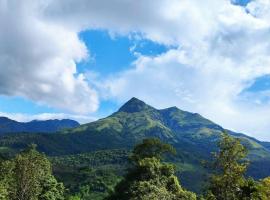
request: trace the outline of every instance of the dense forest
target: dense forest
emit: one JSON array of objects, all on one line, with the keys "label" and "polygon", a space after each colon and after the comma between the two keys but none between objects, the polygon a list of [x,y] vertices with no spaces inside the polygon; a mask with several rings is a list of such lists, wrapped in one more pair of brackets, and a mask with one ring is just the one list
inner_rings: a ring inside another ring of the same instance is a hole
[{"label": "dense forest", "polygon": [[270,180],[270,150],[268,142],[263,142],[243,134],[227,130],[196,113],[187,112],[174,107],[159,110],[133,97],[117,111],[105,118],[69,129],[65,129],[54,133],[32,133],[23,132],[13,133],[5,132],[0,137],[1,179],[0,189],[1,199],[12,200],[30,200],[34,199],[97,200],[151,199],[155,200],[184,199],[230,200],[239,199],[269,199],[268,189]]},{"label": "dense forest", "polygon": [[196,113],[192,113],[173,107],[162,109],[157,109],[136,98],[132,98],[116,111],[107,117],[71,129],[67,129],[52,133],[26,133],[22,132],[14,133],[5,133],[0,136],[0,154],[4,157],[10,159],[27,148],[29,144],[37,144],[36,150],[45,154],[51,163],[53,174],[58,181],[64,183],[70,194],[80,194],[84,198],[101,200],[111,192],[115,186],[127,173],[130,167],[129,157],[132,153],[132,149],[146,138],[158,138],[163,142],[172,145],[175,149],[177,154],[173,156],[165,156],[163,162],[172,163],[175,167],[175,174],[181,182],[182,187],[197,194],[203,193],[213,169],[202,165],[203,160],[212,161],[213,159],[211,152],[218,152],[218,146],[217,145],[223,132],[227,132],[231,136],[240,140],[242,144],[248,149],[247,158],[250,162],[246,172],[246,176],[259,180],[270,175],[270,147],[268,142],[262,142],[256,139],[243,134],[230,131]]},{"label": "dense forest", "polygon": [[270,32],[270,0],[63,0],[0,0],[0,200],[270,200]]},{"label": "dense forest", "polygon": [[[154,138],[145,139],[139,144],[135,146],[131,152],[125,150],[105,151],[95,152],[95,154],[86,154],[78,155],[80,158],[72,156],[47,158],[45,154],[39,153],[36,149],[36,145],[31,145],[24,150],[12,157],[1,156],[0,191],[0,200],[97,200],[101,199],[108,200],[147,200],[151,199],[156,200],[191,200],[195,199],[206,200],[266,200],[270,199],[270,177],[266,177],[257,181],[245,175],[249,165],[247,157],[248,151],[246,147],[242,145],[239,139],[230,136],[224,133],[218,143],[218,149],[213,154],[212,161],[202,161],[203,168],[208,168],[212,171],[205,181],[204,190],[199,194],[189,191],[183,187],[176,175],[176,170],[175,165],[170,162],[176,154],[176,150],[170,145],[162,142],[158,139]],[[66,177],[66,180],[62,178],[63,184],[52,171],[61,171],[65,174],[65,168],[59,167],[69,165],[68,170],[74,169],[74,177]],[[113,162],[117,162],[119,166],[128,164],[128,169],[121,174],[112,173],[114,169],[107,164]],[[85,167],[88,162],[92,165],[105,167],[92,169]],[[76,168],[78,162],[80,162],[80,168]],[[84,184],[79,181],[84,179]],[[87,176],[89,179],[81,178]],[[107,159],[113,159],[108,162]],[[53,170],[53,167],[59,168]]]}]

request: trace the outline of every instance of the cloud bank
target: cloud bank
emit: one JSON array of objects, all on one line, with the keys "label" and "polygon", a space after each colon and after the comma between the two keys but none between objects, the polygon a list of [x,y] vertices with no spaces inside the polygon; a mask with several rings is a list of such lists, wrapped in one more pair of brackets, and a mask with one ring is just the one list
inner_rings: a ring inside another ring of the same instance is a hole
[{"label": "cloud bank", "polygon": [[12,113],[0,112],[0,116],[4,116],[16,121],[21,122],[29,122],[35,120],[41,120],[41,121],[53,119],[72,119],[82,124],[97,120],[97,118],[89,116],[83,115],[79,115],[63,113],[48,113],[34,114],[16,113]]},{"label": "cloud bank", "polygon": [[[146,0],[113,0],[109,1],[101,0],[68,0],[64,1],[56,0],[33,1],[29,0],[23,3],[3,0],[0,5],[0,24],[4,31],[0,31],[0,69],[0,93],[8,95],[20,95],[38,102],[80,113],[92,112],[98,108],[98,95],[105,98],[123,102],[132,96],[140,98],[157,107],[163,107],[175,105],[183,109],[200,113],[228,128],[244,132],[262,139],[269,139],[270,122],[269,90],[259,91],[249,91],[248,88],[260,77],[270,74],[270,13],[270,0],[255,0],[243,7],[232,4],[229,0],[208,0],[204,1],[194,0],[162,0],[158,1]],[[133,64],[133,68],[108,77],[103,77],[99,80],[86,80],[85,75],[76,73],[76,63],[87,58],[89,53],[84,44],[78,37],[79,32],[90,29],[104,29],[113,34],[129,35],[136,34],[140,37],[162,44],[175,47],[160,55],[148,57],[141,54]],[[88,85],[96,84],[97,92]]]},{"label": "cloud bank", "polygon": [[0,94],[12,96],[22,96],[38,103],[43,104],[78,113],[86,113],[95,111],[98,106],[98,98],[96,92],[90,88],[85,79],[83,74],[78,74],[76,70],[76,63],[87,58],[88,52],[83,42],[79,40],[77,32],[68,28],[46,20],[42,16],[42,9],[45,1],[8,1],[2,0],[0,3],[0,25],[1,29],[0,36]]}]

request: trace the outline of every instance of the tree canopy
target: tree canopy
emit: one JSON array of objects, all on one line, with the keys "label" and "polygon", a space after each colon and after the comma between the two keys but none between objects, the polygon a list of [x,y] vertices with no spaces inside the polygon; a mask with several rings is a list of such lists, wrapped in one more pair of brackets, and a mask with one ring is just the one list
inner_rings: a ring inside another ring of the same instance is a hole
[{"label": "tree canopy", "polygon": [[181,187],[179,182],[177,178],[174,174],[175,170],[173,165],[166,163],[162,162],[162,155],[165,153],[176,153],[173,147],[167,144],[162,143],[159,139],[145,139],[142,143],[138,145],[134,148],[133,153],[131,157],[132,165],[124,179],[116,186],[115,191],[106,200],[161,200],[177,200],[175,199],[184,200],[189,200],[196,199],[196,195],[193,193],[185,190]]},{"label": "tree canopy", "polygon": [[216,171],[210,178],[210,185],[206,195],[206,199],[211,200],[265,200],[270,199],[270,179],[269,177],[259,181],[255,181],[254,179],[245,177],[245,173],[248,166],[248,162],[246,158],[248,152],[246,148],[242,145],[240,139],[230,136],[225,132],[218,143],[219,151],[214,154],[214,167]]},{"label": "tree canopy", "polygon": [[58,183],[52,174],[51,164],[44,154],[39,153],[36,149],[36,145],[31,145],[25,150],[20,153],[13,159],[1,162],[0,191],[0,199],[7,200],[64,200],[64,187],[62,183]]},{"label": "tree canopy", "polygon": [[226,133],[224,133],[221,138],[221,139],[218,143],[219,151],[213,155],[215,160],[214,165],[217,174],[212,175],[210,182],[210,190],[217,200],[231,200],[238,199],[240,192],[241,187],[244,183],[244,174],[247,168],[247,163],[243,159],[247,156],[247,151],[245,147],[241,144],[239,139],[232,138]]},{"label": "tree canopy", "polygon": [[[77,190],[71,191],[66,191],[63,184],[58,182],[53,175],[51,163],[45,155],[37,151],[35,145],[31,145],[10,159],[3,158],[0,162],[0,200],[89,200],[102,200],[105,196],[105,200],[194,200],[198,199],[203,200],[270,200],[270,177],[259,180],[244,176],[248,166],[247,157],[248,153],[246,148],[242,145],[241,140],[224,133],[218,143],[218,151],[214,153],[212,167],[213,173],[210,178],[208,188],[203,196],[197,197],[195,193],[188,191],[182,187],[175,173],[175,165],[166,162],[169,155],[175,155],[176,151],[171,145],[163,143],[158,139],[153,138],[144,140],[139,144],[135,146],[130,156],[129,167],[125,176],[122,178],[107,172],[103,173],[109,168],[104,168],[105,171],[98,171],[84,165],[90,162],[97,162],[97,158],[108,154],[103,154],[93,157],[83,157],[83,164],[80,172],[74,175],[78,185]],[[121,151],[116,151],[118,155],[111,158],[115,163],[119,156],[128,159],[128,154],[121,155]],[[66,161],[70,157],[69,163],[78,162],[69,156],[62,158]],[[80,184],[80,180],[81,176],[88,176],[87,180]],[[117,162],[123,163],[120,158]],[[103,160],[101,165],[106,162]]]}]

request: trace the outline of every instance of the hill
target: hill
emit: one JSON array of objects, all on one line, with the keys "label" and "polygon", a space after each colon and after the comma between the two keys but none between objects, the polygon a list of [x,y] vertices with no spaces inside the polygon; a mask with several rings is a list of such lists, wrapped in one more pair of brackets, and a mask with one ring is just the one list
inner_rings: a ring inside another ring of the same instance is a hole
[{"label": "hill", "polygon": [[216,148],[216,143],[222,132],[226,131],[230,134],[241,139],[244,144],[249,148],[250,152],[249,156],[255,159],[263,158],[270,156],[267,143],[265,142],[261,142],[251,137],[225,129],[220,126],[196,113],[192,113],[181,110],[176,107],[158,110],[138,99],[132,98],[119,109],[119,110],[108,117],[97,121],[82,125],[76,128],[64,131],[65,134],[78,134],[94,132],[100,135],[107,135],[131,145],[138,142],[147,137],[157,137],[178,147],[178,146],[182,148],[187,145],[187,148],[193,147],[200,150],[201,153],[205,153],[207,155]]},{"label": "hill", "polygon": [[[103,175],[109,171],[119,178],[123,174],[126,167],[128,155],[131,148],[145,138],[150,137],[157,137],[164,141],[173,145],[178,152],[177,157],[167,159],[176,163],[177,169],[177,173],[184,186],[193,191],[200,191],[209,171],[202,166],[201,161],[211,159],[211,152],[218,150],[216,144],[220,137],[222,132],[226,131],[230,134],[241,139],[242,143],[249,149],[249,158],[251,162],[250,166],[248,170],[248,175],[258,178],[262,178],[270,175],[270,157],[269,144],[265,142],[261,142],[251,137],[238,133],[227,130],[215,123],[201,116],[200,114],[187,112],[174,107],[159,110],[151,106],[136,98],[133,98],[126,103],[116,112],[109,116],[100,120],[79,126],[75,128],[60,131],[56,134],[18,134],[11,136],[4,136],[0,137],[0,151],[4,154],[10,154],[24,148],[28,143],[36,143],[40,151],[45,152],[47,155],[52,156],[55,172],[72,190],[76,190],[74,177],[81,177],[80,183],[89,182],[90,178],[85,175],[78,175],[78,170],[89,168],[93,171]],[[118,155],[119,151],[122,152],[120,158]],[[108,179],[109,184],[112,184],[112,180]],[[92,176],[91,181],[96,180]],[[107,178],[111,176],[106,175]]]},{"label": "hill", "polygon": [[28,122],[18,122],[14,120],[12,120],[6,117],[0,117],[0,135],[11,134],[9,133],[25,132],[32,133],[36,132],[45,133],[49,133],[58,131],[69,128],[74,128],[80,125],[79,123],[73,120],[67,119],[60,120],[54,119],[56,120],[48,120],[42,121],[36,120]]}]

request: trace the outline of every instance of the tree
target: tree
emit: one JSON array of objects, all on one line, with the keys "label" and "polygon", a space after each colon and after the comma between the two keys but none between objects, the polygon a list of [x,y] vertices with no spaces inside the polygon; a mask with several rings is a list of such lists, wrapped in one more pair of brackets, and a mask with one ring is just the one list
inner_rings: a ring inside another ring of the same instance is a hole
[{"label": "tree", "polygon": [[258,182],[257,187],[257,191],[256,196],[258,200],[269,200],[270,198],[270,177],[267,177],[263,179]]},{"label": "tree", "polygon": [[259,183],[253,179],[251,178],[249,178],[245,180],[243,184],[240,188],[239,197],[240,200],[265,200],[260,198],[261,194],[261,192],[259,190]]},{"label": "tree", "polygon": [[78,196],[76,195],[74,196],[70,196],[66,199],[71,200],[80,200],[82,199]]},{"label": "tree", "polygon": [[150,158],[154,157],[160,160],[161,160],[165,153],[166,154],[170,154],[174,155],[176,154],[176,150],[170,145],[165,143],[162,143],[159,139],[155,138],[150,138],[148,139],[144,139],[142,143],[135,146],[133,150],[133,152],[131,158],[132,161],[137,162],[145,158]]},{"label": "tree", "polygon": [[262,179],[260,183],[260,188],[261,186],[260,190],[263,191],[263,192],[267,198],[268,200],[270,197],[270,177],[265,177],[267,178]]},{"label": "tree", "polygon": [[245,182],[243,186],[241,188],[241,195],[239,199],[244,200],[269,200],[270,198],[270,177],[267,177],[259,181],[256,181],[251,178],[248,178]]},{"label": "tree", "polygon": [[36,195],[42,193],[42,188],[40,182],[44,180],[51,172],[51,168],[50,163],[45,156],[46,155],[41,154],[36,151],[35,146],[30,146],[29,148],[17,155],[14,161],[15,164],[14,169],[14,175],[16,191],[15,193],[16,197],[15,199],[22,200],[33,200],[38,199],[38,195]]},{"label": "tree", "polygon": [[49,174],[46,178],[46,179],[41,180],[41,182],[40,182],[42,190],[40,194],[38,199],[41,200],[64,200],[64,193],[65,189],[63,184],[62,183],[58,183],[54,176],[50,175]]},{"label": "tree", "polygon": [[114,192],[106,199],[109,200],[174,200],[192,200],[196,199],[196,195],[193,193],[185,190],[181,187],[177,178],[174,174],[175,170],[173,165],[161,162],[162,158],[165,153],[175,153],[175,151],[170,145],[162,143],[159,139],[145,139],[142,144],[137,145],[134,149],[131,158],[132,167],[129,170],[123,181],[120,182],[116,187]]},{"label": "tree", "polygon": [[0,182],[0,200],[7,200],[8,196],[8,192],[6,186],[3,182]]},{"label": "tree", "polygon": [[51,165],[49,161],[44,154],[39,153],[36,149],[36,145],[31,145],[25,150],[20,153],[13,159],[6,161],[2,162],[1,167],[1,171],[0,182],[4,187],[7,194],[6,200],[48,200],[46,199],[55,200],[62,200],[63,198],[64,189],[63,185],[58,183],[52,175]]},{"label": "tree", "polygon": [[13,177],[13,171],[12,171],[14,164],[13,166],[13,162],[6,160],[1,160],[0,165],[0,200],[7,200],[11,194],[12,193],[8,192],[12,190],[13,180],[12,175]]},{"label": "tree", "polygon": [[234,138],[230,136],[226,133],[224,133],[221,139],[218,144],[219,150],[214,156],[215,160],[214,165],[216,172],[215,174],[211,176],[210,185],[208,195],[208,199],[225,200],[233,200],[240,199],[242,187],[245,183],[244,172],[245,174],[248,164],[244,160],[247,154],[247,149],[241,144],[239,139]]}]

